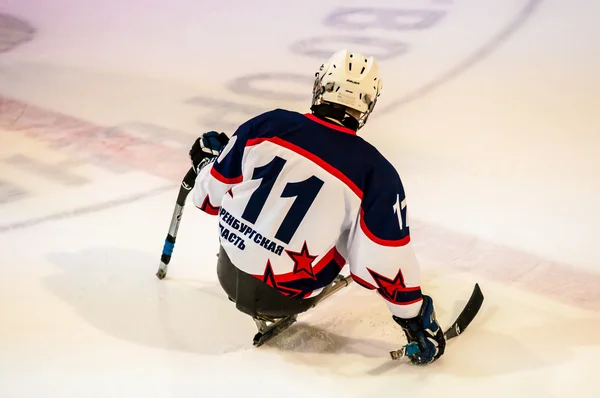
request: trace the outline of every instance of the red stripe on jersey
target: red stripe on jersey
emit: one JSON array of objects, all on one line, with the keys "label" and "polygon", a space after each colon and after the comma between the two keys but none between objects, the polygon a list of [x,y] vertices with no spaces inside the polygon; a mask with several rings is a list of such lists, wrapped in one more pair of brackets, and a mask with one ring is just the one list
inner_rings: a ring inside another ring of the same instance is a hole
[{"label": "red stripe on jersey", "polygon": [[360,285],[368,289],[373,290],[377,289],[378,288],[374,286],[368,282],[356,275],[351,273],[351,276],[353,280],[354,280]]},{"label": "red stripe on jersey", "polygon": [[346,185],[362,200],[363,194],[361,189],[344,174],[342,172],[314,154],[304,149],[278,137],[273,137],[271,138],[261,138],[251,139],[247,141],[246,146],[253,146],[261,143],[267,141],[288,149],[310,160],[341,181]]},{"label": "red stripe on jersey", "polygon": [[216,170],[213,165],[211,169],[210,174],[216,179],[221,182],[225,184],[236,184],[242,182],[243,178],[243,176],[241,175],[237,177],[233,178],[229,178],[225,177]]},{"label": "red stripe on jersey", "polygon": [[407,245],[410,241],[410,234],[404,238],[397,240],[387,240],[379,238],[372,233],[368,228],[364,220],[364,210],[361,209],[360,218],[360,224],[361,228],[367,237],[374,242],[378,244],[383,246],[396,247],[403,246]]},{"label": "red stripe on jersey", "polygon": [[204,200],[201,206],[197,206],[199,209],[211,215],[217,215],[219,211],[220,207],[218,206],[212,206],[209,199],[209,196],[207,195]]},{"label": "red stripe on jersey", "polygon": [[333,260],[339,266],[340,270],[345,266],[346,261],[340,253],[338,252],[336,247],[333,247],[313,268],[316,273],[320,272],[327,264]]},{"label": "red stripe on jersey", "polygon": [[346,263],[346,259],[339,253],[335,247],[332,250],[334,251],[333,256],[336,263],[342,268],[344,267]]},{"label": "red stripe on jersey", "polygon": [[424,299],[421,297],[419,298],[411,301],[405,302],[401,302],[395,301],[378,292],[380,296],[389,302],[396,305],[403,306],[410,305],[421,301]]},{"label": "red stripe on jersey", "polygon": [[356,135],[356,131],[353,130],[346,127],[325,121],[319,118],[313,114],[307,114],[309,113],[305,114],[304,115],[304,116],[313,121],[329,128],[345,133],[353,135]]}]

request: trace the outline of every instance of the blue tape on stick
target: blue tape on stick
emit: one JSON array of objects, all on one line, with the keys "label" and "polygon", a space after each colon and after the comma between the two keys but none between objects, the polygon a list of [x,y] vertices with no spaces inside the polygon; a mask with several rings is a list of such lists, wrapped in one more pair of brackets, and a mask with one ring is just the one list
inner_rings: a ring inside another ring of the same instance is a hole
[{"label": "blue tape on stick", "polygon": [[167,240],[165,240],[165,243],[163,247],[163,254],[166,255],[171,256],[172,253],[174,249],[174,243],[170,242]]}]

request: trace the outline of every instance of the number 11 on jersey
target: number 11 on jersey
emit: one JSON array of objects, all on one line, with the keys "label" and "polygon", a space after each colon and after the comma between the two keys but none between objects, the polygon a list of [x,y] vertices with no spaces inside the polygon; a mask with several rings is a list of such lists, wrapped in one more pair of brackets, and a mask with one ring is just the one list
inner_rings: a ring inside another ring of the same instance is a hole
[{"label": "number 11 on jersey", "polygon": [[[286,243],[290,242],[314,201],[324,183],[321,179],[313,175],[304,181],[287,183],[280,197],[287,198],[294,197],[296,198],[282,222],[275,236],[276,239]],[[284,167],[286,160],[277,156],[272,161],[265,165],[255,168],[253,172],[252,179],[261,179],[259,187],[252,194],[242,214],[242,218],[254,224],[260,215],[276,181]]]},{"label": "number 11 on jersey", "polygon": [[398,218],[399,226],[401,231],[404,227],[408,227],[408,220],[406,220],[406,225],[404,225],[404,219],[406,219],[406,214],[403,215],[403,211],[405,211],[407,205],[406,203],[406,199],[400,201],[400,195],[397,195],[397,200],[393,207],[395,213]]}]

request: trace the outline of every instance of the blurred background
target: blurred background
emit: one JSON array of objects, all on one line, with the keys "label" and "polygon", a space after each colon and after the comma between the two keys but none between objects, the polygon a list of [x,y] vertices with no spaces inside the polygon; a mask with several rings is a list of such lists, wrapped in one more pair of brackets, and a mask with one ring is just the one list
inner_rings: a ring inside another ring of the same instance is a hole
[{"label": "blurred background", "polygon": [[[308,112],[315,70],[335,51],[346,48],[376,56],[382,69],[383,93],[361,136],[376,146],[397,168],[405,184],[415,245],[424,269],[425,286],[449,304],[439,310],[448,322],[455,313],[452,300],[469,292],[472,281],[487,281],[493,293],[488,298],[491,308],[479,327],[491,332],[472,347],[464,346],[472,361],[450,356],[424,388],[408,369],[408,390],[436,393],[451,385],[464,387],[462,378],[482,372],[468,385],[472,394],[500,386],[498,380],[511,380],[495,393],[520,396],[552,378],[539,397],[553,396],[574,387],[579,393],[600,393],[598,382],[592,379],[587,360],[600,352],[593,325],[600,326],[600,252],[597,248],[600,194],[600,32],[596,22],[600,4],[590,0],[506,0],[501,2],[474,0],[327,1],[194,1],[4,0],[0,6],[0,226],[3,275],[0,311],[3,325],[0,362],[0,389],[7,397],[32,396],[37,389],[20,383],[46,371],[79,370],[83,383],[59,388],[59,375],[40,383],[60,395],[93,394],[90,384],[110,368],[108,357],[90,361],[91,339],[113,349],[106,335],[117,337],[131,354],[128,370],[139,366],[143,356],[148,374],[165,370],[157,357],[171,360],[171,382],[151,381],[140,373],[94,392],[117,394],[152,386],[159,396],[186,395],[200,387],[180,383],[188,373],[185,364],[205,373],[209,362],[214,375],[202,379],[218,392],[219,370],[233,367],[253,375],[235,355],[247,356],[252,361],[282,360],[275,350],[260,355],[243,345],[252,337],[252,326],[197,348],[195,327],[207,326],[190,314],[166,322],[142,297],[150,293],[177,315],[183,306],[194,314],[198,305],[187,303],[197,284],[214,287],[215,220],[187,209],[171,282],[165,281],[171,300],[151,278],[168,223],[178,182],[188,168],[187,151],[196,136],[213,129],[233,134],[237,126],[257,114],[277,107]],[[375,297],[347,300],[339,320],[317,317],[307,324],[358,331],[357,313],[377,327],[368,334],[392,344],[398,333],[388,322]],[[314,332],[312,351],[375,358],[375,351]],[[368,395],[393,382],[387,372],[378,371],[347,389],[350,396]],[[171,321],[172,330],[186,330],[183,347],[169,339],[175,332],[149,337],[128,320],[133,312],[141,318],[146,331]],[[303,346],[296,340],[286,343],[289,350],[281,378],[288,381],[300,362],[312,365],[325,359],[302,361]],[[566,364],[543,350],[568,341],[582,342]],[[198,349],[190,359],[132,349],[138,344],[185,352],[186,343]],[[67,329],[93,328],[73,335],[83,356],[47,351],[69,345]],[[504,354],[491,350],[497,363],[487,368],[475,359],[492,345],[504,348]],[[235,352],[216,361],[197,358],[209,345],[216,353]],[[338,376],[316,380],[322,391],[331,394]],[[530,327],[518,337],[514,335],[519,319]],[[329,360],[327,367],[340,371],[343,361]],[[359,366],[349,373],[361,379],[363,369]],[[63,323],[48,318],[49,314],[62,314]],[[122,314],[110,312],[109,303],[121,308]],[[231,325],[248,320],[232,315]],[[459,364],[467,376],[452,374]],[[524,368],[510,368],[516,357]],[[226,312],[235,310],[219,301]]]}]

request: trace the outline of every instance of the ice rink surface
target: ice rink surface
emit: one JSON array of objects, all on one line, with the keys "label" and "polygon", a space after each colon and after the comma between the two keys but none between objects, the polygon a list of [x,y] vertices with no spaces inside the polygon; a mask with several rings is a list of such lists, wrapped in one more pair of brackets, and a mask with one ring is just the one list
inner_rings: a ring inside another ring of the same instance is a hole
[{"label": "ice rink surface", "polygon": [[[600,3],[590,0],[427,0],[298,2],[276,1],[197,1],[3,0],[0,11],[0,397],[376,397],[600,397],[600,255],[597,229],[600,222],[600,31],[597,22]],[[168,278],[161,282],[154,276],[180,181],[188,167],[187,151],[196,136],[212,128],[232,133],[237,125],[258,113],[278,107],[307,112],[314,73],[324,59],[343,46],[379,57],[385,89],[362,135],[396,165],[407,189],[414,243],[423,268],[423,290],[434,297],[440,322],[449,325],[478,281],[487,297],[483,309],[465,334],[449,343],[445,357],[422,369],[390,360],[387,354],[405,341],[379,296],[355,284],[308,313],[283,335],[257,350],[251,343],[256,326],[227,300],[216,281],[217,221],[193,208],[186,208]]]}]

